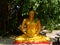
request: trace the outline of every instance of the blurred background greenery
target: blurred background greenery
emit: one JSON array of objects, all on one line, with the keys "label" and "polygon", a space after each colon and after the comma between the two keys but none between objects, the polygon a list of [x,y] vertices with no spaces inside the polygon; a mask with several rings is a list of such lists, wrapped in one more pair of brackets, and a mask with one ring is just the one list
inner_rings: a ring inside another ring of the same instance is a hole
[{"label": "blurred background greenery", "polygon": [[42,26],[45,26],[47,30],[51,31],[56,30],[60,30],[60,0],[2,0],[4,1],[0,0],[0,15],[1,13],[0,20],[0,35],[2,36],[15,35],[19,35],[23,33],[17,28],[20,24],[21,25],[23,19],[28,17],[28,12],[31,7],[33,7],[33,9],[34,9],[36,14],[35,15],[36,20],[37,18],[40,19]]}]

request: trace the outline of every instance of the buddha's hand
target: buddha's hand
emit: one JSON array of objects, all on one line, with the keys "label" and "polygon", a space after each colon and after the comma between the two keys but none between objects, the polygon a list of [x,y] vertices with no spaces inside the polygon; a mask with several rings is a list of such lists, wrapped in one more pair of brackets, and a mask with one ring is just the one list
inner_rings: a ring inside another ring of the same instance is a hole
[{"label": "buddha's hand", "polygon": [[24,33],[27,37],[31,38],[33,37],[25,32]]},{"label": "buddha's hand", "polygon": [[36,37],[38,35],[36,34],[33,36]]}]

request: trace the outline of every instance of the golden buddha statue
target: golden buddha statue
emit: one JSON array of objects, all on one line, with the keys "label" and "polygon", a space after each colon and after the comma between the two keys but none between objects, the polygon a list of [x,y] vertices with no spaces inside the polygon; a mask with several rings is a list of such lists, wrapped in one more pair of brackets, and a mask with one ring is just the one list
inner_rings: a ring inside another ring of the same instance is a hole
[{"label": "golden buddha statue", "polygon": [[50,41],[50,38],[45,36],[40,35],[39,32],[40,32],[42,27],[40,21],[41,20],[34,20],[34,14],[35,14],[34,10],[30,10],[29,14],[29,18],[28,19],[24,19],[21,26],[21,29],[24,34],[15,38],[16,41],[23,42],[34,42],[32,41],[39,42],[43,42]]}]

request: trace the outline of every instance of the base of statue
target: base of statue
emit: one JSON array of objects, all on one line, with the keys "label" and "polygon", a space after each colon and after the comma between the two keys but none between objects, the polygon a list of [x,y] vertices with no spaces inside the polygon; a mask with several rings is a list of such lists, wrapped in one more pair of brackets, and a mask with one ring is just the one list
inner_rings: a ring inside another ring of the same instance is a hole
[{"label": "base of statue", "polygon": [[29,44],[34,45],[51,45],[51,42],[21,42],[15,41],[14,44],[22,45],[22,44],[26,45],[28,44],[31,45]]}]

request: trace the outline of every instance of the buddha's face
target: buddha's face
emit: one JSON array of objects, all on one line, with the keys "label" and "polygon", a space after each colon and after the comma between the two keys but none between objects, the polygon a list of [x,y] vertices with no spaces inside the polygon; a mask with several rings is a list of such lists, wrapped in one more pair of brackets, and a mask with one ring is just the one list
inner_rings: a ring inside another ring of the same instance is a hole
[{"label": "buddha's face", "polygon": [[34,18],[34,11],[32,9],[29,13],[29,18],[32,19]]}]

